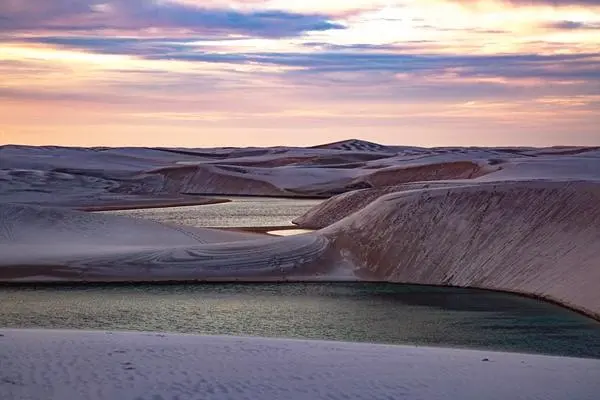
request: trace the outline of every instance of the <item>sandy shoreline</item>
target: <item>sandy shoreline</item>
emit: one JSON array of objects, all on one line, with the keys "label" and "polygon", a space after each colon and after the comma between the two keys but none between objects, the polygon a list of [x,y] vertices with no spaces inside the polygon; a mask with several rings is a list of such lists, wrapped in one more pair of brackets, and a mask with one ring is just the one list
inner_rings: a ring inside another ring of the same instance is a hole
[{"label": "sandy shoreline", "polygon": [[[223,283],[262,283],[285,282],[291,283],[300,282],[345,282],[349,279],[342,280],[328,274],[304,276],[284,276],[280,273],[270,272],[264,272],[260,275],[250,276],[205,277],[194,279],[172,279],[159,277],[153,278],[134,276],[88,276],[82,277],[81,273],[72,270],[67,266],[5,266],[0,269],[0,287],[4,286],[69,285],[104,284],[182,284]],[[360,281],[357,277],[351,281]]]},{"label": "sandy shoreline", "polygon": [[80,206],[74,207],[74,210],[90,212],[113,211],[160,208],[172,208],[188,206],[208,205],[226,203],[230,202],[232,200],[220,198],[207,198],[189,199],[154,199],[117,202],[102,205]]},{"label": "sandy shoreline", "polygon": [[228,231],[252,233],[257,233],[266,235],[271,236],[278,236],[269,234],[269,232],[274,231],[292,230],[296,230],[301,229],[295,225],[283,225],[281,226],[259,226],[237,227],[206,227],[209,229],[215,229]]}]

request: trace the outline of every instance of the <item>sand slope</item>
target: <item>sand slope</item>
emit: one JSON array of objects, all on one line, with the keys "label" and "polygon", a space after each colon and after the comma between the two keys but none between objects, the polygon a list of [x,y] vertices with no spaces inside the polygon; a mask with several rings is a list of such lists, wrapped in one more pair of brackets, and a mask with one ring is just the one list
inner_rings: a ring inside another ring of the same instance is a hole
[{"label": "sand slope", "polygon": [[[317,229],[328,226],[361,209],[383,195],[410,190],[493,183],[518,182],[587,182],[600,184],[600,157],[592,150],[579,153],[575,156],[539,156],[533,155],[505,158],[488,158],[492,155],[485,152],[485,158],[477,151],[477,155],[472,162],[458,161],[439,162],[440,156],[433,155],[415,160],[395,161],[403,165],[383,168],[362,179],[367,181],[374,178],[377,183],[370,188],[347,192],[331,198],[305,215],[299,217],[293,221],[302,228]],[[442,159],[454,160],[457,154],[447,153]]]},{"label": "sand slope", "polygon": [[156,222],[106,215],[31,206],[3,204],[0,209],[0,281],[62,281],[131,281],[252,278],[263,277],[285,278],[291,276],[314,275],[312,268],[327,246],[328,240],[317,235],[281,238],[259,235],[207,229],[164,225]]},{"label": "sand slope", "polygon": [[0,146],[0,202],[10,202],[78,207],[83,203],[90,207],[120,203],[133,203],[142,196],[160,196],[176,199],[183,194],[227,194],[305,196],[328,196],[366,187],[377,187],[422,180],[471,178],[480,174],[480,166],[485,165],[488,158],[498,156],[498,151],[486,149],[427,149],[387,146],[354,140],[311,148],[292,148],[286,147],[237,149],[231,148],[202,149],[100,148],[72,148],[56,147]]},{"label": "sand slope", "polygon": [[188,399],[221,400],[253,399],[270,400],[323,399],[332,400],[353,399],[504,400],[508,399],[579,400],[595,400],[600,390],[600,360],[594,360],[465,350],[332,342],[146,333],[120,333],[24,330],[0,330],[0,352],[3,356],[3,369],[0,387],[5,398],[38,400],[55,399]]},{"label": "sand slope", "polygon": [[409,190],[385,195],[361,210],[324,229],[322,233],[332,241],[332,246],[355,268],[354,273],[363,278],[386,281],[465,286],[515,291],[543,296],[600,317],[600,210],[600,185],[587,182],[543,182],[511,182],[465,185],[446,188]]},{"label": "sand slope", "polygon": [[[302,228],[323,229],[322,233],[332,240],[334,251],[357,275],[365,279],[415,283],[467,286],[514,291],[545,297],[600,317],[600,232],[600,159],[595,149],[571,148],[546,149],[497,149],[494,158],[478,153],[477,163],[487,162],[486,173],[467,179],[444,180],[421,182],[422,174],[410,183],[367,189],[341,194],[328,200],[294,221]],[[402,170],[393,179],[401,179],[415,169],[411,167]],[[429,161],[440,158],[434,156],[425,158]],[[445,155],[454,157],[457,153],[453,151]]]},{"label": "sand slope", "polygon": [[150,174],[159,174],[163,179],[164,184],[157,190],[177,193],[196,194],[224,194],[238,195],[242,194],[249,195],[267,195],[271,196],[284,195],[285,191],[270,183],[256,178],[248,171],[240,167],[222,167],[207,165],[200,165],[196,166],[177,166],[147,172]]}]

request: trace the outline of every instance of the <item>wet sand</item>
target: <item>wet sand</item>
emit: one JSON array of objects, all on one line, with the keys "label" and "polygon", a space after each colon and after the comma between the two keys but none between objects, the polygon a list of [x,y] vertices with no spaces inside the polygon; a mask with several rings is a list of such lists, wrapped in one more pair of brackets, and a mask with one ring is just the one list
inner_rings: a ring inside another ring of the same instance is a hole
[{"label": "wet sand", "polygon": [[230,202],[232,200],[221,198],[198,197],[196,198],[183,198],[161,199],[140,199],[109,202],[100,205],[80,206],[75,207],[76,210],[89,212],[110,211],[131,210],[140,209],[163,208],[171,208],[187,206],[192,206],[218,204]]}]

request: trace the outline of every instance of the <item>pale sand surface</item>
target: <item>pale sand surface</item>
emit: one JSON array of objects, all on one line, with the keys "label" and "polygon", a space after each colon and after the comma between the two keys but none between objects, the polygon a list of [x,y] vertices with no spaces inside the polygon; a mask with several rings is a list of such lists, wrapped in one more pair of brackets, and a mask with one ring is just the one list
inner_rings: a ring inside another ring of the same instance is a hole
[{"label": "pale sand surface", "polygon": [[326,275],[322,265],[329,240],[321,236],[302,235],[283,238],[273,237],[262,234],[168,225],[146,220],[60,209],[15,205],[3,205],[0,210],[0,280],[36,281],[43,275],[43,280],[106,281],[198,280],[273,277],[285,278],[295,276]]},{"label": "pale sand surface", "polygon": [[197,399],[214,400],[259,399],[264,400],[295,399],[369,399],[488,400],[525,399],[554,400],[596,400],[600,389],[600,360],[454,349],[279,339],[183,335],[179,334],[0,329],[0,353],[2,357],[0,388],[3,398],[39,400],[56,399]]}]

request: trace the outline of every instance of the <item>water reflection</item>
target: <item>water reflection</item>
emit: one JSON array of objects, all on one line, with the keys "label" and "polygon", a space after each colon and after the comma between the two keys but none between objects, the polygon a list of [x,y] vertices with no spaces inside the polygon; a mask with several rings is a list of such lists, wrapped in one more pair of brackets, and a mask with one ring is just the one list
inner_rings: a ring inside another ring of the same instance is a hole
[{"label": "water reflection", "polygon": [[41,287],[0,287],[3,304],[0,313],[0,326],[7,327],[167,331],[174,332],[324,339],[367,342],[465,347],[600,358],[600,323],[555,305],[509,294],[466,289],[403,285],[359,283],[314,283],[310,284],[254,284],[112,285]]},{"label": "water reflection", "polygon": [[323,200],[250,197],[233,197],[231,202],[218,204],[167,208],[144,209],[112,211],[106,213],[154,220],[159,222],[200,227],[245,227],[286,226],[291,225],[292,220],[304,214],[313,207],[320,204]]},{"label": "water reflection", "polygon": [[267,232],[268,234],[278,236],[290,236],[308,233],[313,232],[313,230],[303,229],[282,229],[278,230],[275,230]]}]

